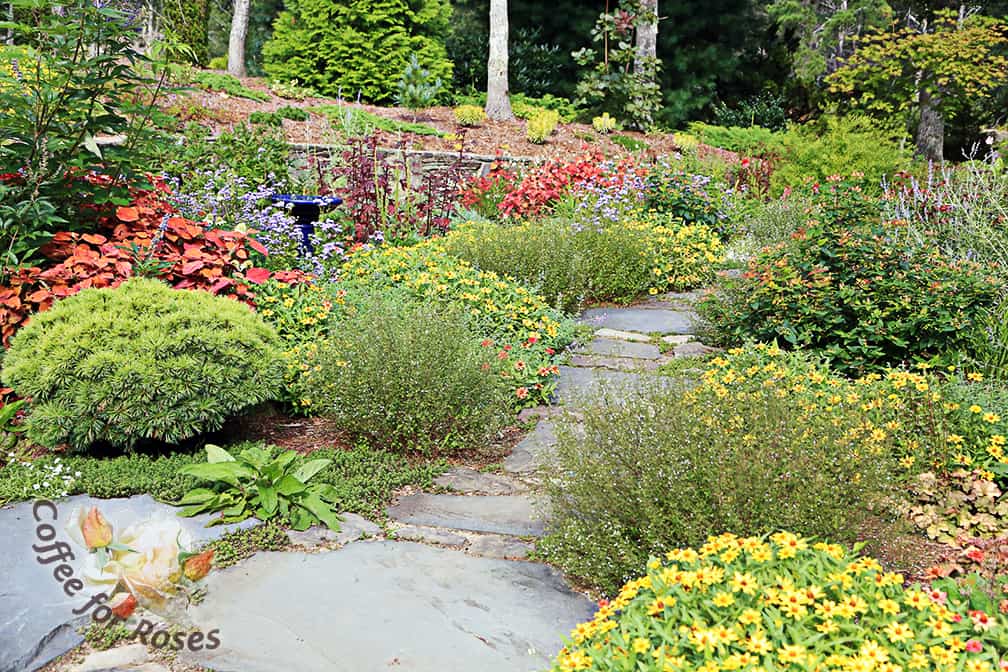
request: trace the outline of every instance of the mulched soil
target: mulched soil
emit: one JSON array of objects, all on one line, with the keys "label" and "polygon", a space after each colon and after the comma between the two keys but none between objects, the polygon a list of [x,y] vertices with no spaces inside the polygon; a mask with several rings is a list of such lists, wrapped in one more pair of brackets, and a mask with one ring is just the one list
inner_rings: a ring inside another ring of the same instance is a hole
[{"label": "mulched soil", "polygon": [[[535,145],[526,140],[524,121],[487,122],[476,128],[463,128],[456,125],[452,107],[436,107],[425,111],[416,121],[433,127],[451,136],[445,137],[379,132],[381,146],[396,147],[403,143],[405,148],[454,152],[461,149],[470,154],[493,155],[499,151],[504,155],[547,159],[568,160],[596,152],[607,158],[618,160],[633,154],[604,135],[596,133],[590,124],[560,124],[556,133],[545,144]],[[310,98],[300,101],[288,100],[272,95],[264,79],[248,78],[241,81],[245,87],[271,95],[270,101],[261,102],[200,90],[169,95],[161,105],[186,121],[197,121],[211,127],[217,132],[229,129],[257,111],[273,111],[284,106],[299,107],[308,110],[315,106],[341,102],[330,98]],[[306,121],[283,120],[283,127],[290,142],[323,145],[336,143],[338,134],[326,117],[311,111],[311,118]],[[647,134],[626,131],[618,133],[646,143],[647,149],[635,155],[649,159],[675,153],[676,147],[672,135],[663,133]],[[347,106],[361,109],[376,115],[404,122],[413,122],[413,113],[402,108],[374,106],[343,102]]]}]

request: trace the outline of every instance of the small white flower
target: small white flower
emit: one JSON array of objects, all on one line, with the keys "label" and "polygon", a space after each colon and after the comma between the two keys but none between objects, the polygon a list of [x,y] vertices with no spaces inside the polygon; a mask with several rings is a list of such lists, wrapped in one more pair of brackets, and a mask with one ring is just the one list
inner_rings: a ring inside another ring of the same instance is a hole
[{"label": "small white flower", "polygon": [[40,487],[41,486],[37,483],[33,484],[33,490],[38,490]]}]

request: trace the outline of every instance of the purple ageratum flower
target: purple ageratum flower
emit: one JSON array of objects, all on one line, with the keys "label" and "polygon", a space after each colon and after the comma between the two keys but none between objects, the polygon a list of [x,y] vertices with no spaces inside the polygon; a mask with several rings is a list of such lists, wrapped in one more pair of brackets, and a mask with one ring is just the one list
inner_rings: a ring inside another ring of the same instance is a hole
[{"label": "purple ageratum flower", "polygon": [[606,180],[591,180],[581,184],[578,188],[575,210],[575,231],[581,231],[587,223],[599,230],[628,218],[646,202],[646,186],[643,179],[635,175],[629,175],[619,184],[613,184]]}]

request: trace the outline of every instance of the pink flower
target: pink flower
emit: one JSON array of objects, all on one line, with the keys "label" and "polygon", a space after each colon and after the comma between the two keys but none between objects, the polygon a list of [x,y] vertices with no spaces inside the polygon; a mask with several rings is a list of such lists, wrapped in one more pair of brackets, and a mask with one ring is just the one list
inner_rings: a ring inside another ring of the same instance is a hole
[{"label": "pink flower", "polygon": [[970,639],[965,646],[965,650],[972,653],[977,653],[981,652],[983,647],[981,641],[974,639]]}]

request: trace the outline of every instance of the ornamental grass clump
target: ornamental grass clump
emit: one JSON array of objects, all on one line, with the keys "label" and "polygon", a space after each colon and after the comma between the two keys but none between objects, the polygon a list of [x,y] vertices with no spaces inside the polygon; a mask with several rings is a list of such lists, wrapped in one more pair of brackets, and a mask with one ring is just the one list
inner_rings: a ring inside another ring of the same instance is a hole
[{"label": "ornamental grass clump", "polygon": [[593,620],[577,625],[552,666],[552,672],[590,671],[693,670],[700,672],[756,670],[840,672],[956,670],[962,672],[995,672],[1008,669],[1008,627],[988,599],[981,608],[957,593],[921,585],[904,586],[904,576],[885,571],[877,560],[848,552],[841,545],[808,539],[786,531],[764,536],[739,537],[729,533],[709,537],[695,548],[674,548],[647,562],[646,574],[625,584],[611,601],[603,600]]},{"label": "ornamental grass clump", "polygon": [[857,411],[826,417],[794,399],[778,397],[773,390],[756,390],[720,395],[706,385],[688,389],[664,378],[633,390],[613,391],[587,403],[578,417],[558,424],[555,462],[545,471],[553,528],[539,546],[548,559],[576,577],[609,593],[643,569],[648,557],[685,544],[700,544],[710,533],[730,530],[757,535],[783,527],[804,533],[852,541],[864,519],[888,511],[890,499],[900,481],[889,437],[869,437],[853,430],[861,424]]},{"label": "ornamental grass clump", "polygon": [[278,334],[244,304],[201,291],[175,290],[153,279],[132,279],[113,289],[89,289],[55,303],[51,309],[36,315],[14,338],[3,362],[3,381],[20,396],[32,398],[27,434],[31,440],[48,447],[65,444],[82,451],[101,443],[127,449],[149,442],[174,444],[221,427],[226,419],[249,407],[276,397],[283,377]]},{"label": "ornamental grass clump", "polygon": [[302,403],[320,414],[331,416],[350,438],[396,451],[441,452],[487,445],[508,418],[510,395],[502,379],[493,373],[493,351],[481,345],[462,310],[418,301],[396,291],[363,299],[358,308],[341,320],[327,340],[305,353],[303,373],[297,386]]}]

